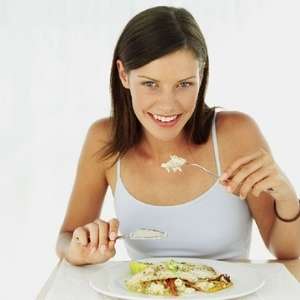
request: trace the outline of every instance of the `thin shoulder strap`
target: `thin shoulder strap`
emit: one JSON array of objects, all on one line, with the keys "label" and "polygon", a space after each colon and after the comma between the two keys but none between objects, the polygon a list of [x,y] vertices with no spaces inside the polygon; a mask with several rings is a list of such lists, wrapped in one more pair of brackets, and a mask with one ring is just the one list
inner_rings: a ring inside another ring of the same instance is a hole
[{"label": "thin shoulder strap", "polygon": [[119,157],[116,163],[116,182],[118,182],[120,177],[120,159]]},{"label": "thin shoulder strap", "polygon": [[217,140],[216,127],[216,118],[217,112],[215,109],[214,118],[213,116],[212,132],[213,144],[214,150],[214,154],[215,160],[217,167],[217,172],[220,177],[221,175],[221,169],[219,155],[218,144]]}]

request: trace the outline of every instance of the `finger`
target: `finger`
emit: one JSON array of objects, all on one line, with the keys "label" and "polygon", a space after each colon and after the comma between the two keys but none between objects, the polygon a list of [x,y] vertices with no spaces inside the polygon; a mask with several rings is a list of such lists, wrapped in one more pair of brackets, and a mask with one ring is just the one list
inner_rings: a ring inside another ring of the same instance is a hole
[{"label": "finger", "polygon": [[252,174],[246,178],[241,187],[239,193],[241,199],[246,199],[246,198],[251,190],[253,189],[255,185],[269,176],[270,176],[271,172],[272,171],[267,168],[261,168],[261,169]]},{"label": "finger", "polygon": [[119,226],[119,222],[118,219],[114,218],[109,221],[109,239],[114,241],[117,236]]},{"label": "finger", "polygon": [[94,222],[98,224],[99,228],[99,247],[101,252],[104,253],[105,251],[108,247],[108,238],[109,224],[101,220],[98,219]]},{"label": "finger", "polygon": [[116,240],[110,240],[108,243],[108,249],[111,253],[111,251],[115,251],[115,246]]},{"label": "finger", "polygon": [[242,166],[243,165],[261,156],[263,151],[259,150],[247,156],[244,156],[234,161],[224,172],[220,178],[221,181],[223,181],[231,177],[235,170],[236,170]]},{"label": "finger", "polygon": [[98,230],[98,225],[94,223],[90,223],[84,226],[84,228],[88,231],[90,242],[90,247],[93,248],[98,248],[98,241],[99,235]]},{"label": "finger", "polygon": [[249,175],[254,173],[255,172],[259,169],[262,168],[264,161],[263,159],[257,159],[243,166],[234,176],[228,183],[227,186],[230,187],[231,191],[235,191],[238,185],[244,181]]},{"label": "finger", "polygon": [[275,186],[273,178],[269,177],[267,177],[267,178],[261,181],[254,185],[252,192],[252,193],[255,197],[259,197],[261,192],[267,192],[272,195],[272,191],[274,191],[274,188]]},{"label": "finger", "polygon": [[82,246],[86,246],[88,243],[88,234],[86,230],[83,227],[79,227],[75,229],[73,233],[73,237],[78,241],[78,243],[82,245]]}]

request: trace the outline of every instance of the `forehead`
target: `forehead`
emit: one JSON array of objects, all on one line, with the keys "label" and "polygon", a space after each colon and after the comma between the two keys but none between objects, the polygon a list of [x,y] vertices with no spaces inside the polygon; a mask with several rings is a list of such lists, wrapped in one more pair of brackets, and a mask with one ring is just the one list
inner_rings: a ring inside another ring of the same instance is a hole
[{"label": "forehead", "polygon": [[135,69],[131,71],[133,78],[140,75],[149,76],[156,79],[171,79],[178,80],[178,78],[182,78],[191,76],[196,75],[199,71],[199,61],[191,50],[179,50],[178,51],[168,54],[149,63],[139,68]]}]

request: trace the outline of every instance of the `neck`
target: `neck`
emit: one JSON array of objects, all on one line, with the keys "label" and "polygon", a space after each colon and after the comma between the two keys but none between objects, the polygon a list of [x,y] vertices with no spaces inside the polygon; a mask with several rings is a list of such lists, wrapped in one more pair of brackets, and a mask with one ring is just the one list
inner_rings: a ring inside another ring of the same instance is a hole
[{"label": "neck", "polygon": [[148,161],[152,163],[159,164],[168,160],[169,160],[171,154],[172,155],[185,156],[190,148],[189,144],[183,136],[179,136],[174,139],[170,141],[164,141],[158,140],[150,136],[145,136],[138,148],[138,150],[142,156],[144,156]]}]

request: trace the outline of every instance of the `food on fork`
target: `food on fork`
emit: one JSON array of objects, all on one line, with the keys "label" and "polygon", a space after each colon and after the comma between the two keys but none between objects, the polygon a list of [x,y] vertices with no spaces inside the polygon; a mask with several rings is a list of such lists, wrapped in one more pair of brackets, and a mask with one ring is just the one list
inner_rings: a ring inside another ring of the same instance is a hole
[{"label": "food on fork", "polygon": [[182,167],[186,162],[187,161],[183,158],[179,157],[175,155],[171,155],[170,158],[170,160],[165,163],[163,163],[162,162],[161,167],[166,169],[169,173],[171,171],[175,172],[178,171],[182,172],[181,166]]},{"label": "food on fork", "polygon": [[167,235],[167,233],[160,230],[148,228],[140,228],[130,233],[129,236],[132,239],[162,239],[166,237]]},{"label": "food on fork", "polygon": [[212,172],[203,166],[197,163],[191,163],[189,162],[185,159],[181,157],[179,157],[175,155],[170,155],[170,160],[165,163],[163,163],[162,162],[161,167],[166,169],[168,173],[169,172],[171,171],[175,172],[178,171],[182,172],[181,166],[185,165],[193,166],[197,167],[208,174],[218,179],[219,179],[219,175]]},{"label": "food on fork", "polygon": [[180,296],[189,294],[210,293],[216,292],[231,287],[233,283],[228,275],[219,273],[211,267],[203,264],[183,262],[172,259],[157,263],[133,261],[129,265],[132,276],[130,279],[125,280],[125,284],[129,291],[150,295],[167,296]]}]

